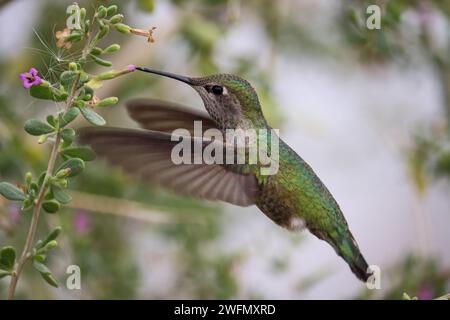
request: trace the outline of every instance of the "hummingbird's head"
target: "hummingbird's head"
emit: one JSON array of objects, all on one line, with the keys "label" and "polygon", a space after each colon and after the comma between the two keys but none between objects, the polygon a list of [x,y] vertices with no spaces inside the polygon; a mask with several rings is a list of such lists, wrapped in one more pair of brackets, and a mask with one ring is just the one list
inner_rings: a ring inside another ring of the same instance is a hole
[{"label": "hummingbird's head", "polygon": [[136,67],[139,70],[168,77],[187,83],[196,90],[202,99],[207,110],[211,117],[221,129],[241,127],[242,128],[265,126],[266,122],[263,116],[257,94],[249,82],[235,75],[227,74],[220,74],[203,77],[193,78],[142,67]]}]

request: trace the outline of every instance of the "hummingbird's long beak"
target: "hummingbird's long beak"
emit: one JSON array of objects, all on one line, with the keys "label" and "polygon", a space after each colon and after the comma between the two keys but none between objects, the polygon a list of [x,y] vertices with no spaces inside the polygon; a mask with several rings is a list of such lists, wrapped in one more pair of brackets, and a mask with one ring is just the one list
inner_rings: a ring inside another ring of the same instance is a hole
[{"label": "hummingbird's long beak", "polygon": [[157,70],[145,67],[136,67],[136,69],[145,72],[155,74],[167,77],[181,81],[190,85],[193,85],[193,83],[192,79],[188,77],[175,74],[167,72]]}]

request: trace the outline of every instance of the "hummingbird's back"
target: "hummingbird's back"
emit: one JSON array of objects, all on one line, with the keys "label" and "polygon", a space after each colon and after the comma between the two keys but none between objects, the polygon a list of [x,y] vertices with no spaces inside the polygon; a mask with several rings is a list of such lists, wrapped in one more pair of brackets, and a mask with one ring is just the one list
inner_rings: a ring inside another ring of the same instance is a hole
[{"label": "hummingbird's back", "polygon": [[256,204],[262,212],[279,225],[291,230],[297,230],[305,227],[317,237],[328,242],[340,256],[346,260],[353,272],[361,279],[365,281],[368,277],[367,270],[368,266],[359,249],[348,227],[346,220],[332,195],[307,163],[280,138],[279,147],[279,170],[277,174],[270,176],[261,184]]}]

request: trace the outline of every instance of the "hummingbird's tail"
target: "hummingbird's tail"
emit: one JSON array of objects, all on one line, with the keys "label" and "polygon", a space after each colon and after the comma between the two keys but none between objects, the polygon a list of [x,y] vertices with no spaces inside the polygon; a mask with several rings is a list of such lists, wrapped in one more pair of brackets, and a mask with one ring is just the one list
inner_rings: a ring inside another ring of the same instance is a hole
[{"label": "hummingbird's tail", "polygon": [[343,240],[342,238],[338,241],[333,246],[338,254],[346,261],[349,266],[351,270],[361,281],[366,282],[371,275],[371,273],[368,269],[369,267],[358,246],[356,242],[350,232],[349,230],[347,236]]},{"label": "hummingbird's tail", "polygon": [[327,242],[335,249],[336,253],[346,261],[350,268],[357,278],[365,283],[372,274],[368,269],[369,267],[358,246],[350,231],[347,227],[345,231],[337,232],[336,229],[329,233],[325,233],[321,232],[316,229],[311,230],[317,237]]}]

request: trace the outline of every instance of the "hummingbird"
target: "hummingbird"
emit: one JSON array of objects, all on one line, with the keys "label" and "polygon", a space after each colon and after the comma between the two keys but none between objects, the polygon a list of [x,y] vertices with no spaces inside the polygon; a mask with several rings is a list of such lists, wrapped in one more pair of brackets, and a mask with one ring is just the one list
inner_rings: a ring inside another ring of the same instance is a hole
[{"label": "hummingbird", "polygon": [[[144,180],[183,195],[214,201],[222,201],[243,207],[255,205],[269,218],[281,227],[294,231],[306,228],[319,239],[326,241],[347,264],[359,280],[366,282],[371,275],[366,262],[350,230],[347,222],[337,202],[310,166],[290,147],[279,138],[279,168],[276,174],[263,176],[256,165],[236,164],[174,164],[170,157],[172,149],[177,142],[171,140],[171,132],[178,128],[186,128],[190,133],[194,133],[194,121],[201,121],[203,129],[215,128],[223,132],[227,129],[271,129],[263,114],[257,93],[248,81],[236,75],[228,74],[219,74],[202,77],[189,77],[145,67],[136,67],[141,71],[178,80],[191,86],[200,96],[207,112],[201,112],[181,105],[163,101],[147,99],[133,100],[127,103],[127,110],[131,118],[137,122],[144,130],[115,128],[83,128],[80,133],[80,142],[91,145],[96,153],[111,163],[122,167],[125,171],[136,175]],[[197,141],[203,137],[192,137]]]}]

